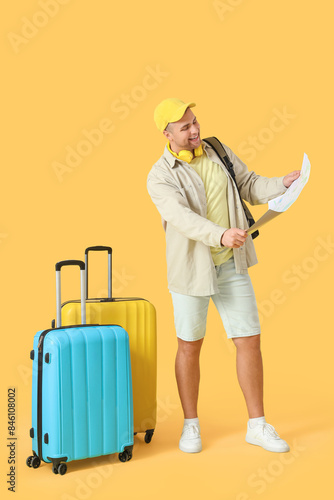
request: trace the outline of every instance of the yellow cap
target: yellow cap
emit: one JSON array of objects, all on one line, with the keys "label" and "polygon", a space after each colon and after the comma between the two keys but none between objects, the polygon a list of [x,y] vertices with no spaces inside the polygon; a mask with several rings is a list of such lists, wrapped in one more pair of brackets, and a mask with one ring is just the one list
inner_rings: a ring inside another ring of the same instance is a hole
[{"label": "yellow cap", "polygon": [[156,124],[158,129],[162,132],[166,128],[168,124],[180,120],[188,108],[194,107],[196,104],[192,102],[186,103],[176,98],[169,98],[164,100],[155,108],[154,115],[154,120]]}]

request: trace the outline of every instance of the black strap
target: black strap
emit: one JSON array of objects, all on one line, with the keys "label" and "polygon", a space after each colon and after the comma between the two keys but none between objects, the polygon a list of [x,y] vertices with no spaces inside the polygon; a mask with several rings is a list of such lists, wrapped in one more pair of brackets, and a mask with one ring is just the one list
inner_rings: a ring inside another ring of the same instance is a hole
[{"label": "black strap", "polygon": [[241,201],[242,201],[239,189],[237,183],[233,164],[228,156],[224,147],[222,143],[215,137],[204,138],[203,140],[210,145],[225,166],[229,172],[237,188]]},{"label": "black strap", "polygon": [[[206,143],[210,145],[217,155],[221,161],[225,166],[230,174],[234,182],[238,192],[240,200],[244,210],[247,219],[250,226],[255,222],[250,211],[242,199],[236,179],[234,168],[233,164],[227,154],[225,149],[223,145],[215,136],[203,139]],[[251,236],[254,240],[259,234],[259,231],[254,231]]]}]

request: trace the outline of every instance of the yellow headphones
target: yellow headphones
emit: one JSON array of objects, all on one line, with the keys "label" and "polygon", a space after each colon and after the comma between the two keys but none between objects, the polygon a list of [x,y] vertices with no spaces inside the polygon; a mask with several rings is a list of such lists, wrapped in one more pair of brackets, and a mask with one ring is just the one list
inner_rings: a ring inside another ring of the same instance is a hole
[{"label": "yellow headphones", "polygon": [[174,152],[171,150],[169,142],[168,142],[167,146],[170,153],[178,159],[184,161],[188,163],[190,163],[194,157],[194,156],[197,157],[202,155],[203,153],[203,148],[202,144],[197,148],[194,150],[194,154],[189,150],[181,150],[178,154]]}]

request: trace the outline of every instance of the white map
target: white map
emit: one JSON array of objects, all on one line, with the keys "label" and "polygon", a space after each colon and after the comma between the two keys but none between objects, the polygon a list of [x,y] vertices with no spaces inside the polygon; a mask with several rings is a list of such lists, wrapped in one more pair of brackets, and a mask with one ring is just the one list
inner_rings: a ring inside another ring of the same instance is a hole
[{"label": "white map", "polygon": [[248,234],[252,234],[254,232],[259,228],[270,221],[281,213],[287,210],[296,200],[305,186],[308,181],[310,174],[310,170],[311,166],[307,155],[304,153],[303,163],[301,170],[300,175],[291,185],[284,194],[268,202],[268,211],[246,231]]},{"label": "white map", "polygon": [[296,200],[300,194],[304,187],[308,181],[310,174],[310,170],[311,166],[307,155],[304,153],[303,163],[300,175],[291,185],[284,194],[268,202],[268,208],[276,212],[283,212],[287,210]]}]

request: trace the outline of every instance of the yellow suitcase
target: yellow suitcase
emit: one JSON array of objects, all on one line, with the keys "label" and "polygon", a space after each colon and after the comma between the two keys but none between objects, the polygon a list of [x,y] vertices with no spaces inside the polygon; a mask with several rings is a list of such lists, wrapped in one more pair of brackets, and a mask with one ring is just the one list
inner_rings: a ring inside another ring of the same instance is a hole
[{"label": "yellow suitcase", "polygon": [[[156,314],[154,306],[146,300],[141,298],[112,298],[112,247],[96,246],[85,249],[86,273],[86,324],[116,324],[124,328],[129,333],[133,392],[134,426],[134,434],[145,432],[145,442],[149,443],[152,438],[156,424],[156,397],[157,363]],[[108,298],[88,299],[88,255],[90,251],[108,251]],[[81,324],[81,312],[79,299],[62,303],[61,318],[62,326]]]}]

